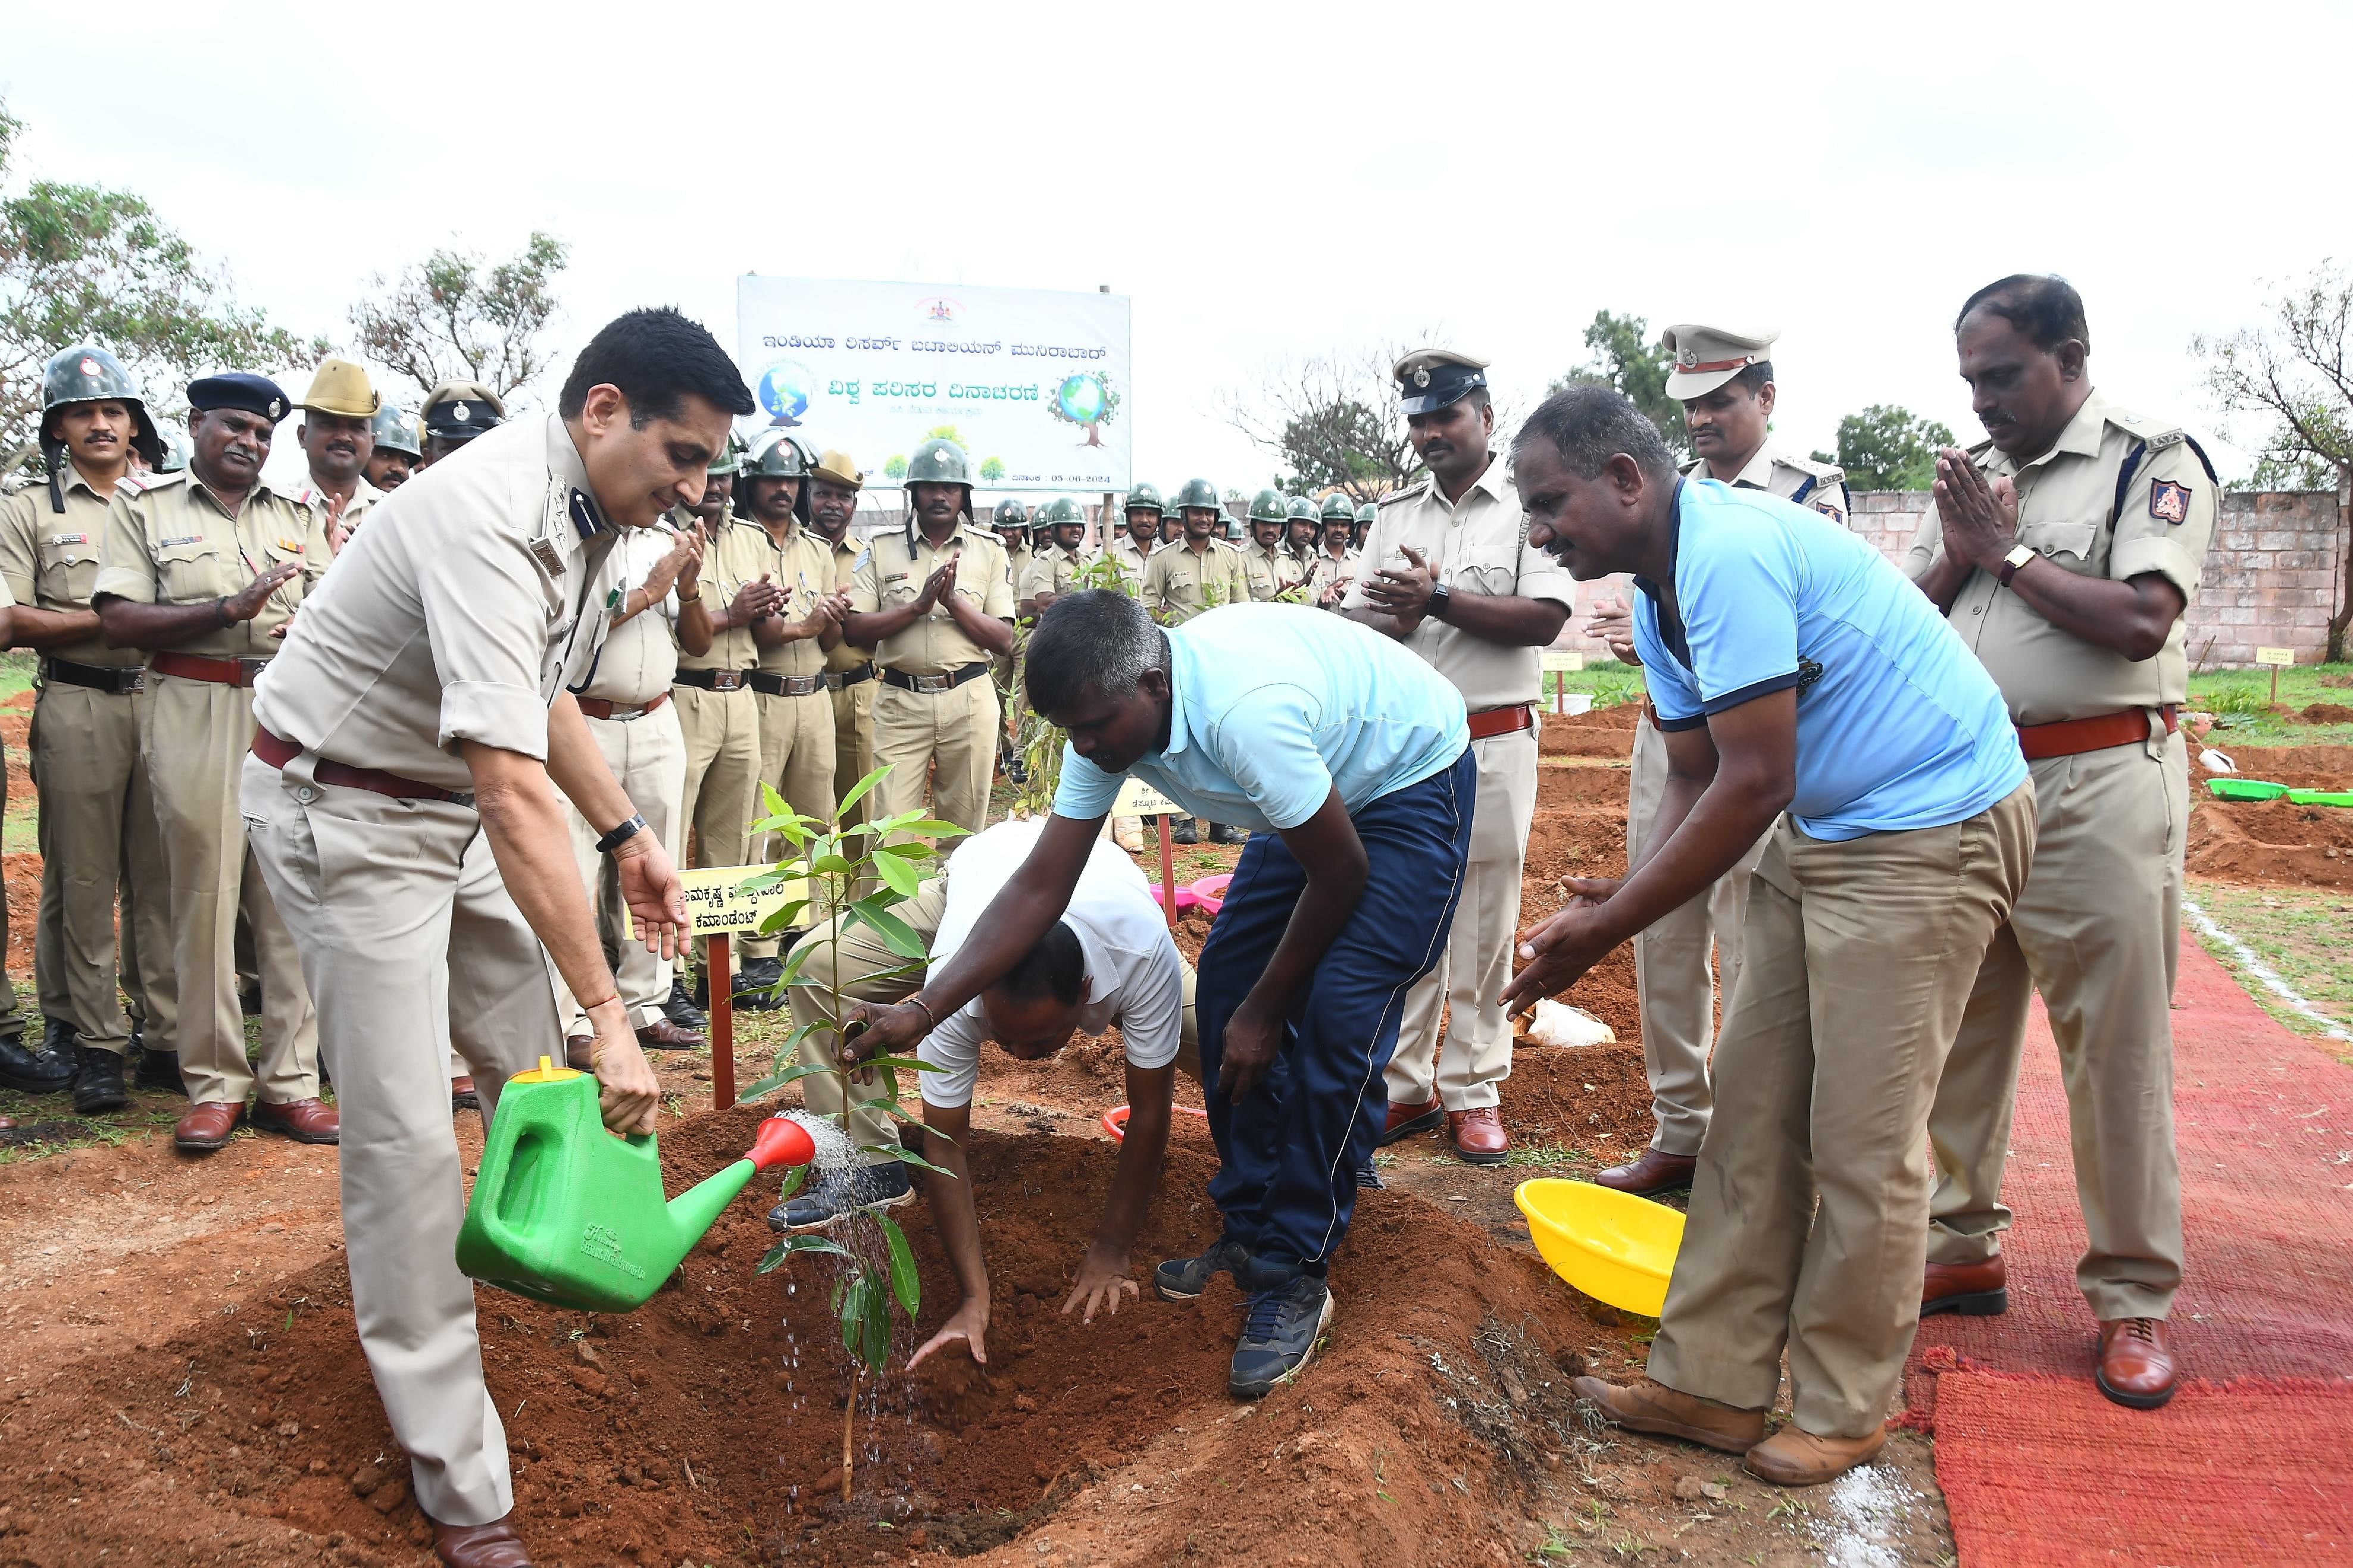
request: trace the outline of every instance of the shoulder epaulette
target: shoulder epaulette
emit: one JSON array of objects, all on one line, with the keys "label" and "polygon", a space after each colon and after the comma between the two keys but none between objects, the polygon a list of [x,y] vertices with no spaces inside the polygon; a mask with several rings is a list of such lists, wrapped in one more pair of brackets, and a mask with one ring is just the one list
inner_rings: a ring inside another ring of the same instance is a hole
[{"label": "shoulder epaulette", "polygon": [[185,468],[165,473],[134,470],[126,474],[119,483],[128,487],[135,494],[142,494],[185,481],[189,471]]},{"label": "shoulder epaulette", "polygon": [[1396,490],[1377,499],[1376,505],[1377,509],[1411,500],[1418,500],[1428,491],[1432,481],[1431,477],[1425,475],[1422,479],[1400,490]]},{"label": "shoulder epaulette", "polygon": [[1818,486],[1842,482],[1845,477],[1842,467],[1835,463],[1826,463],[1806,457],[1776,453],[1775,461],[1811,477]]},{"label": "shoulder epaulette", "polygon": [[1678,471],[1684,477],[1689,477],[1701,470],[1705,459],[1695,456],[1683,464]]}]

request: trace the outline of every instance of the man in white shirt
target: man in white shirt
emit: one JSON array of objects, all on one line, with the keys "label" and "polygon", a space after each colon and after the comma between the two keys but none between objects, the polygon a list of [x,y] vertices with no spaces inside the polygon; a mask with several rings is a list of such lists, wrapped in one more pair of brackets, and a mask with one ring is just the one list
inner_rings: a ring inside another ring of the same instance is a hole
[{"label": "man in white shirt", "polygon": [[[919,1047],[924,1123],[942,1136],[923,1141],[924,1156],[955,1173],[927,1186],[934,1222],[963,1294],[962,1303],[909,1363],[961,1340],[984,1364],[990,1300],[965,1149],[981,1046],[989,1038],[1025,1061],[1051,1056],[1080,1032],[1092,1037],[1116,1025],[1124,1046],[1130,1121],[1103,1216],[1063,1310],[1082,1307],[1085,1320],[1137,1290],[1127,1276],[1128,1254],[1156,1184],[1168,1133],[1175,1074],[1200,1077],[1193,1014],[1195,972],[1178,952],[1142,871],[1112,843],[1098,839],[1064,914],[1023,962],[966,1005],[943,1017]],[[1003,822],[961,842],[944,874],[893,910],[923,939],[934,967],[950,960],[1038,841],[1044,818]],[[869,929],[820,926],[800,941],[808,952],[790,997],[796,1026],[829,1020],[827,998],[838,977],[842,996],[868,1004],[899,1002],[920,988],[923,975],[893,973],[904,965]],[[817,1181],[769,1215],[770,1226],[784,1232],[818,1229],[854,1206],[892,1206],[912,1196],[903,1165],[881,1152],[897,1143],[895,1130],[884,1114],[852,1110],[847,1132],[878,1162]]]}]

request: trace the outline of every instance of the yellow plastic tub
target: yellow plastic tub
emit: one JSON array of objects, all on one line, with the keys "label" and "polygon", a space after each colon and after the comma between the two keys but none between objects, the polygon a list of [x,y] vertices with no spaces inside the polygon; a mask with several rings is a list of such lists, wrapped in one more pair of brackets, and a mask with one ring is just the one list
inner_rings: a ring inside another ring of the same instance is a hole
[{"label": "yellow plastic tub", "polygon": [[1650,1317],[1660,1315],[1684,1226],[1684,1214],[1665,1205],[1587,1183],[1554,1178],[1525,1181],[1514,1192],[1514,1202],[1527,1220],[1538,1252],[1559,1277],[1584,1294],[1620,1309]]}]

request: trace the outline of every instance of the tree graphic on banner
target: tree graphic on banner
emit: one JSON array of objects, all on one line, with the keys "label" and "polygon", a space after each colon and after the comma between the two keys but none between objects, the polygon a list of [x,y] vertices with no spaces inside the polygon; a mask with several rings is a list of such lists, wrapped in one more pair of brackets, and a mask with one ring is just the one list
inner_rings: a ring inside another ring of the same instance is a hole
[{"label": "tree graphic on banner", "polygon": [[1050,411],[1056,419],[1080,427],[1085,432],[1084,447],[1102,447],[1101,426],[1113,421],[1122,400],[1104,374],[1092,371],[1066,376],[1056,387],[1050,401]]}]

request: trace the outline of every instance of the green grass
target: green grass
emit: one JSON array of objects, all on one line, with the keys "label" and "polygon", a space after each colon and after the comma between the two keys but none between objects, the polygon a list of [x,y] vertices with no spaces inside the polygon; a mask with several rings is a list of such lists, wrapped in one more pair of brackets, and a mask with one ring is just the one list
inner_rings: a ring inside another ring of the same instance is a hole
[{"label": "green grass", "polygon": [[[2215,715],[2217,722],[2208,742],[2227,751],[2231,744],[2253,745],[2353,744],[2353,723],[2311,724],[2274,712],[2271,669],[2216,671],[2193,676],[2189,681],[2189,708]],[[2278,670],[2278,706],[2295,715],[2316,702],[2353,708],[2353,664],[2300,665]]]},{"label": "green grass", "polygon": [[29,649],[17,649],[0,652],[0,701],[33,688],[37,669],[37,655]]},{"label": "green grass", "polygon": [[1610,660],[1589,661],[1583,670],[1548,673],[1545,678],[1544,704],[1549,709],[1556,692],[1590,694],[1597,709],[1641,700],[1646,690],[1641,668]]},{"label": "green grass", "polygon": [[[2211,919],[2240,940],[2320,1013],[2353,1033],[2353,898],[2339,890],[2254,888],[2192,879],[2188,893]],[[2290,1008],[2251,974],[2226,945],[2200,937],[2201,944],[2233,974],[2255,1001],[2292,1033],[2309,1037],[2338,1058],[2353,1065],[2353,1045],[2326,1038],[2321,1026]]]}]

